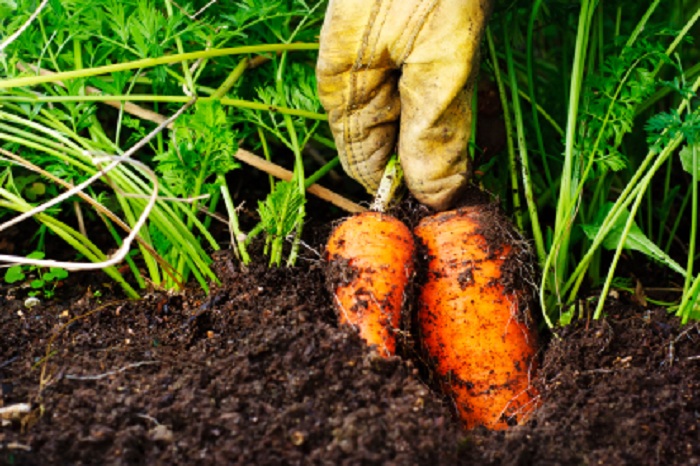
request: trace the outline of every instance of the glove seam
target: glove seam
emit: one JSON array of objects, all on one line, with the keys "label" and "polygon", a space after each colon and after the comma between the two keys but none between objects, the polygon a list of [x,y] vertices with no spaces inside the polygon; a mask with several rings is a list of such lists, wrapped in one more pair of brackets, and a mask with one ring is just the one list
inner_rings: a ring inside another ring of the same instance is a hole
[{"label": "glove seam", "polygon": [[[376,29],[376,33],[374,35],[370,29],[367,39],[365,43],[366,47],[370,49],[370,55],[367,60],[366,67],[368,69],[372,66],[377,48],[377,46],[388,17],[394,0],[389,0],[388,6],[384,7],[386,2],[379,0],[377,1],[382,4],[378,8],[382,13],[377,14],[377,18],[379,18],[381,14],[381,19],[377,27],[373,27],[376,21],[372,21],[372,30]],[[371,35],[375,36],[373,41],[369,40]]]},{"label": "glove seam", "polygon": [[[375,0],[370,16],[370,20],[363,34],[355,63],[350,71],[350,92],[348,104],[347,129],[345,133],[346,147],[346,155],[348,168],[352,170],[361,184],[370,189],[374,188],[371,178],[371,174],[367,171],[367,164],[360,161],[367,161],[364,145],[355,135],[362,137],[364,130],[360,116],[357,112],[356,95],[365,95],[366,81],[359,71],[363,66],[369,69],[372,60],[374,56],[378,40],[370,47],[370,39],[384,4],[383,0]],[[385,13],[379,25],[377,39],[381,33],[382,28],[386,21],[388,9],[384,9]],[[363,65],[368,49],[370,53],[368,62]]]},{"label": "glove seam", "polygon": [[[396,62],[398,66],[402,66],[414,48],[415,42],[418,36],[426,23],[428,18],[432,13],[438,4],[438,0],[432,0],[431,2],[421,1],[419,7],[415,9],[409,18],[406,24],[411,24],[416,16],[420,18],[412,28],[406,27],[397,41],[397,45],[404,41],[404,36],[406,41],[405,46],[393,48],[397,51],[401,48],[403,49],[400,54],[396,53],[397,57]],[[424,12],[420,13],[423,6]]]}]

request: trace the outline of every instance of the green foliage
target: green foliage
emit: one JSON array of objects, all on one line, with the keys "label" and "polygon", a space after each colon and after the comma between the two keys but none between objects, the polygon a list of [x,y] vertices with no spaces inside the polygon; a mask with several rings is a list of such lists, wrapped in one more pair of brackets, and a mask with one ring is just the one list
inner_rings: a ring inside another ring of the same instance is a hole
[{"label": "green foliage", "polygon": [[619,53],[611,51],[598,72],[591,75],[584,83],[582,94],[581,117],[577,123],[578,133],[576,141],[575,154],[595,162],[590,177],[595,178],[599,175],[598,171],[604,173],[610,170],[617,172],[628,166],[628,159],[620,150],[624,136],[633,130],[636,114],[636,109],[652,95],[659,85],[653,70],[660,61],[665,61],[664,48],[658,37],[653,36],[636,41],[632,46],[622,45]]},{"label": "green foliage", "polygon": [[4,277],[5,283],[12,284],[24,280],[26,277],[26,275],[22,269],[22,267],[18,265],[10,267],[6,270]]},{"label": "green foliage", "polygon": [[[630,228],[626,230],[626,224],[630,217],[629,212],[625,211],[619,216],[618,216],[612,226],[604,237],[602,245],[605,249],[614,250],[622,243],[625,249],[638,251],[663,264],[682,275],[685,275],[685,269],[669,256],[658,246],[646,236],[640,227],[633,220]],[[580,225],[588,239],[593,240],[599,232],[604,221],[612,209],[613,203],[605,203],[597,214],[593,223]]]},{"label": "green foliage", "polygon": [[646,129],[649,134],[647,139],[653,152],[659,152],[674,138],[680,135],[692,145],[696,144],[700,139],[700,116],[697,112],[680,114],[675,108],[667,112],[661,112],[650,118],[646,125]]},{"label": "green foliage", "polygon": [[[283,240],[293,233],[302,223],[304,219],[303,207],[304,203],[304,194],[300,191],[297,183],[289,182],[278,182],[265,200],[259,202],[258,211],[260,215],[262,228],[274,244],[273,248],[280,248]],[[280,265],[281,259],[281,253],[275,249],[270,252],[271,264]]]},{"label": "green foliage", "polygon": [[[700,141],[695,141],[684,146],[681,150],[679,154],[683,168],[686,172],[694,176],[696,180],[700,179]],[[689,142],[690,138],[688,138]]]},{"label": "green foliage", "polygon": [[213,178],[218,174],[226,174],[240,166],[233,156],[237,149],[237,135],[219,102],[203,102],[197,104],[194,114],[182,116],[175,124],[175,128],[171,135],[172,140],[168,151],[154,157],[157,171],[173,193],[182,197],[197,196],[201,194],[213,194],[220,187]]},{"label": "green foliage", "polygon": [[[697,274],[699,257],[694,248],[698,240],[698,196],[696,142],[700,133],[697,95],[700,82],[697,48],[690,46],[700,18],[700,5],[679,1],[626,2],[585,0],[575,4],[554,4],[538,0],[534,2],[518,1],[494,12],[488,36],[490,57],[487,67],[499,85],[509,139],[513,141],[507,152],[490,161],[488,170],[497,172],[508,166],[510,173],[482,177],[487,189],[499,193],[519,224],[530,229],[543,269],[540,297],[546,323],[553,325],[579,315],[575,303],[586,301],[580,290],[589,290],[598,295],[594,317],[599,318],[610,288],[621,286],[617,269],[623,250],[640,252],[686,278],[679,300],[664,305],[682,314],[700,286]],[[676,183],[687,178],[690,173],[691,183]],[[510,175],[521,171],[522,179]]]},{"label": "green foliage", "polygon": [[[206,291],[214,277],[209,252],[220,247],[208,228],[212,220],[206,213],[227,213],[232,242],[243,264],[250,261],[244,240],[263,230],[278,247],[286,240],[285,226],[292,222],[296,245],[303,225],[305,196],[302,151],[323,120],[315,90],[314,53],[287,50],[314,50],[326,3],[300,0],[245,1],[204,3],[163,0],[52,0],[32,24],[0,56],[0,147],[18,156],[19,163],[0,160],[14,184],[0,203],[0,218],[5,219],[50,199],[96,174],[95,156],[121,154],[147,137],[159,122],[177,111],[194,95],[198,102],[162,133],[152,138],[133,156],[158,174],[161,195],[126,260],[136,282],[143,288],[148,284],[176,289],[193,276]],[[226,183],[236,177],[238,147],[258,148],[260,134],[275,141],[271,158],[280,164],[288,153],[278,147],[279,142],[293,153],[295,172],[293,197],[296,213],[291,221],[287,202],[279,202],[286,185],[273,186],[259,225],[244,233],[237,220],[237,201]],[[98,214],[82,208],[88,221],[102,221],[118,245],[143,212],[151,185],[142,170],[123,164],[85,191],[91,200],[79,200],[80,206],[105,206]],[[99,260],[103,254],[62,222],[75,223],[74,209],[59,205],[45,212],[41,223],[48,240],[64,240],[76,248],[88,247],[90,260]],[[37,4],[32,0],[2,1],[0,7],[15,10],[11,16],[0,15],[0,37],[7,37],[27,21]],[[114,110],[101,103],[109,101],[132,102],[142,107],[136,114],[124,105]],[[39,73],[33,67],[58,74],[37,85],[27,83]],[[253,58],[258,61],[255,67],[245,67]],[[25,161],[34,166],[30,169],[21,168]],[[288,263],[294,263],[294,245]],[[245,45],[246,54],[235,51]]]},{"label": "green foliage", "polygon": [[13,0],[0,0],[0,17],[4,17],[8,16],[12,13],[17,9],[17,5],[15,1]]},{"label": "green foliage", "polygon": [[[50,299],[54,296],[56,287],[58,283],[68,277],[68,273],[65,269],[57,267],[52,267],[46,268],[33,265],[14,265],[6,270],[4,277],[6,283],[11,284],[23,281],[31,275],[31,280],[29,284],[32,289],[28,294],[31,296],[38,296],[40,293],[44,298]],[[40,251],[35,251],[27,255],[27,259],[44,259],[44,253]]]},{"label": "green foliage", "polygon": [[[316,92],[316,82],[313,68],[294,63],[286,67],[279,86],[259,86],[255,89],[258,99],[266,105],[287,107],[304,110],[311,112],[321,112],[321,105]],[[285,116],[274,112],[261,112],[245,111],[240,116],[241,120],[251,122],[257,127],[263,128],[271,135],[276,138],[291,150],[295,150],[290,130],[285,121]],[[319,121],[311,121],[302,117],[292,117],[293,130],[304,145],[318,128]]]}]

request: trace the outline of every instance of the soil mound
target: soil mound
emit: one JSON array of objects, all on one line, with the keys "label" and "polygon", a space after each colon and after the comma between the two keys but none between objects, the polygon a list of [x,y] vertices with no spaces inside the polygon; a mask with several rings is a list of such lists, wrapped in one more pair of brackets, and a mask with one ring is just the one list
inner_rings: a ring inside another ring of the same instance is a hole
[{"label": "soil mound", "polygon": [[618,303],[602,321],[581,321],[561,330],[545,350],[538,382],[543,397],[541,408],[528,423],[505,432],[462,431],[451,412],[450,404],[430,389],[413,363],[399,358],[383,359],[367,348],[351,328],[337,328],[320,261],[310,261],[296,268],[236,270],[230,257],[220,254],[218,265],[224,283],[206,298],[191,290],[176,297],[155,293],[138,302],[98,298],[75,283],[57,301],[28,309],[5,287],[1,299],[0,378],[3,406],[31,402],[31,414],[4,421],[0,429],[0,464],[72,465],[205,464],[348,464],[443,465],[466,464],[613,464],[617,465],[700,464],[700,328],[696,325],[682,327],[663,311],[649,311]]}]

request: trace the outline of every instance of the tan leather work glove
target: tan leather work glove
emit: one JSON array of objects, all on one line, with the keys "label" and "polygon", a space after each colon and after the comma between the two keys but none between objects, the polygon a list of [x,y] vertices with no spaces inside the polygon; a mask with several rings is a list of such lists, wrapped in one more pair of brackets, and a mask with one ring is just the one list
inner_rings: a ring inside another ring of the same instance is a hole
[{"label": "tan leather work glove", "polygon": [[478,65],[478,51],[492,0],[330,0],[321,34],[317,76],[320,98],[329,115],[329,121],[345,171],[372,192],[376,190],[387,160],[395,150],[398,136],[398,151],[407,186],[419,201],[439,210],[447,209],[468,180],[470,169],[466,150],[471,131],[471,96]]}]

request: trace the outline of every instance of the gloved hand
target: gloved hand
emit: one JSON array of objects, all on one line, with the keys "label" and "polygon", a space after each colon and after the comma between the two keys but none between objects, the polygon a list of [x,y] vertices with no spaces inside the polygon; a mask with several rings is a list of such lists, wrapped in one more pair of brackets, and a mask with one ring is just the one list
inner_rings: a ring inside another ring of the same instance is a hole
[{"label": "gloved hand", "polygon": [[329,114],[329,120],[344,170],[373,193],[376,189],[388,159],[395,150],[398,136],[398,152],[407,186],[419,201],[439,210],[447,209],[468,180],[470,170],[466,149],[471,134],[471,96],[477,70],[480,41],[490,9],[491,0],[330,0],[321,34],[317,76],[320,99]]}]

